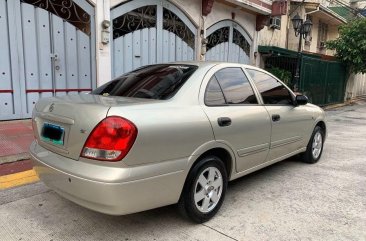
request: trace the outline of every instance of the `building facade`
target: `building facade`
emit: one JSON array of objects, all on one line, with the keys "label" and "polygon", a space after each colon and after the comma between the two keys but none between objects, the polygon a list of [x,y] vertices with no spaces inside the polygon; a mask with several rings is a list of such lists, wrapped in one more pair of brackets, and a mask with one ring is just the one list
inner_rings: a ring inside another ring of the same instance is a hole
[{"label": "building facade", "polygon": [[310,19],[313,25],[310,35],[302,42],[301,51],[317,54],[334,56],[334,51],[325,48],[326,41],[335,39],[339,36],[338,31],[339,26],[346,23],[347,20],[329,8],[330,2],[325,0],[304,0],[306,1],[298,0],[291,0],[293,1],[286,2],[287,6],[286,14],[272,17],[280,19],[280,23],[278,27],[271,24],[268,24],[264,29],[259,32],[258,45],[267,46],[274,46],[291,50],[296,51],[298,50],[299,38],[295,34],[291,20],[297,13],[303,20]]},{"label": "building facade", "polygon": [[[281,68],[290,76],[294,76],[297,60],[296,53],[289,54],[284,50],[298,51],[299,43],[299,38],[295,34],[291,20],[297,13],[303,20],[310,19],[313,25],[310,34],[302,42],[300,48],[301,52],[309,57],[319,58],[318,62],[314,60],[311,66],[307,61],[306,73],[310,76],[303,76],[303,82],[312,79],[311,83],[304,84],[310,89],[317,91],[318,100],[323,98],[322,104],[330,103],[335,100],[349,100],[359,96],[366,95],[366,75],[358,74],[357,75],[351,74],[345,81],[347,85],[340,83],[336,86],[332,83],[327,83],[326,78],[330,81],[334,80],[332,76],[336,73],[345,72],[339,68],[335,68],[341,72],[334,71],[335,51],[326,48],[326,42],[338,38],[338,28],[349,20],[355,17],[362,17],[365,6],[365,0],[353,0],[349,3],[341,0],[293,0],[285,3],[284,11],[283,15],[279,15],[278,12],[272,12],[272,19],[277,18],[278,22],[271,21],[264,29],[259,32],[257,41],[260,49],[267,50],[262,52],[258,51],[257,65],[268,70],[274,66]],[[319,67],[322,62],[324,66],[331,65],[333,69],[327,72],[326,68]],[[330,90],[331,86],[338,91]],[[339,77],[339,82],[341,78],[339,74],[334,77]],[[304,91],[311,97],[311,93]],[[331,62],[329,64],[323,63],[327,61]],[[347,76],[348,72],[341,75]],[[337,96],[342,98],[335,98]]]}]

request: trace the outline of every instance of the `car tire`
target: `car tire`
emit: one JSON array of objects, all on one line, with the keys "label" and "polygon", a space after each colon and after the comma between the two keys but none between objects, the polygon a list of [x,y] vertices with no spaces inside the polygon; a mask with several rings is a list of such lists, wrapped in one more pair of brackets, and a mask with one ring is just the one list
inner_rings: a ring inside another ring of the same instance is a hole
[{"label": "car tire", "polygon": [[301,155],[303,162],[312,164],[318,162],[322,154],[323,150],[324,140],[325,134],[324,130],[320,127],[316,126],[308,143],[306,151]]},{"label": "car tire", "polygon": [[179,210],[183,216],[187,217],[196,223],[202,223],[207,221],[213,217],[218,211],[223,203],[226,192],[228,179],[227,176],[227,172],[224,164],[221,159],[215,156],[207,156],[200,160],[190,171],[186,180],[178,205]]}]

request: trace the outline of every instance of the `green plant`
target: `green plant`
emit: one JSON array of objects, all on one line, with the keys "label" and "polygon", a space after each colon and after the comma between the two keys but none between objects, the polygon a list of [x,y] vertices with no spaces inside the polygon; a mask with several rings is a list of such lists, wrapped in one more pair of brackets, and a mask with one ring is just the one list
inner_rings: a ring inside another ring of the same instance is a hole
[{"label": "green plant", "polygon": [[292,73],[291,72],[284,69],[283,69],[276,67],[272,67],[266,70],[281,80],[287,85],[290,83],[292,77]]},{"label": "green plant", "polygon": [[336,56],[344,63],[350,68],[350,72],[357,73],[366,73],[366,18],[359,18],[351,21],[346,24],[339,27],[339,37],[335,40],[333,40],[326,42],[326,48],[336,50]]}]

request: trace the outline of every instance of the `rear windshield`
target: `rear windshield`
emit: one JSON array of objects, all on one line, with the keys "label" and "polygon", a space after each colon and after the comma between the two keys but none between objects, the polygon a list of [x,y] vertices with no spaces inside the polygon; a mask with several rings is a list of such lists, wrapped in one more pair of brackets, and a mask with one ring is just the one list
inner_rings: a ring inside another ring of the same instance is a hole
[{"label": "rear windshield", "polygon": [[160,64],[158,65],[152,65],[140,68],[125,74],[107,83],[92,91],[92,94],[98,95],[111,96],[133,97],[140,98],[163,100],[171,98],[180,88],[198,67],[193,65],[178,65]]}]

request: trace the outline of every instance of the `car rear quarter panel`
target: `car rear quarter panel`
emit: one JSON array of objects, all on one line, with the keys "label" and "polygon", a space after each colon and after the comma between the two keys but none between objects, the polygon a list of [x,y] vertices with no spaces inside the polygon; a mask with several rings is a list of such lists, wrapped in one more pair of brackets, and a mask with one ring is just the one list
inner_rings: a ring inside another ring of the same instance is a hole
[{"label": "car rear quarter panel", "polygon": [[191,156],[198,147],[210,141],[214,140],[212,129],[208,120],[201,107],[197,105],[180,105],[173,101],[165,101],[167,102],[146,106],[125,108],[121,107],[111,107],[108,116],[119,116],[126,118],[134,123],[139,131],[135,142],[129,153],[122,161],[129,166],[141,165],[173,160],[178,160],[182,158]]}]

